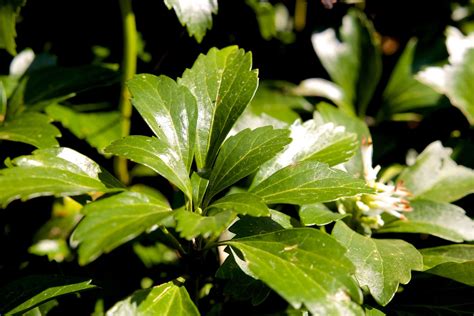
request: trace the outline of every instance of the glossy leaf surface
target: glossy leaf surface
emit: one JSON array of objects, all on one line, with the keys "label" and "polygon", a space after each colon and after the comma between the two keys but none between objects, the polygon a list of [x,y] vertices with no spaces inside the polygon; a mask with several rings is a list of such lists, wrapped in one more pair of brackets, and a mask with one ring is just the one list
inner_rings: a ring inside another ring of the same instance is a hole
[{"label": "glossy leaf surface", "polygon": [[177,223],[176,230],[180,232],[180,236],[189,240],[190,240],[198,236],[203,236],[204,238],[215,237],[224,231],[232,222],[236,217],[236,213],[227,210],[206,216],[184,210],[179,210],[174,213]]},{"label": "glossy leaf surface", "polygon": [[423,259],[421,255],[414,246],[404,241],[395,239],[378,239],[366,237],[358,234],[343,223],[338,221],[333,229],[332,234],[340,243],[348,249],[346,255],[353,263],[356,269],[355,275],[361,287],[367,286],[371,294],[380,305],[385,306],[391,301],[398,289],[399,283],[406,284],[411,280],[411,270],[422,270],[423,266]]},{"label": "glossy leaf surface", "polygon": [[362,309],[351,300],[359,302],[362,298],[356,283],[350,275],[354,271],[354,267],[344,255],[345,249],[330,236],[315,229],[304,228],[300,229],[291,229],[231,240],[225,243],[242,252],[243,260],[233,253],[237,263],[244,272],[265,283],[283,297],[295,308],[299,308],[303,305],[312,313],[316,314],[347,315],[363,315]]},{"label": "glossy leaf surface", "polygon": [[249,215],[257,217],[260,216],[269,216],[270,214],[269,210],[264,202],[262,198],[250,193],[235,193],[226,196],[212,203],[207,209],[216,209],[221,210],[232,211],[238,214]]},{"label": "glossy leaf surface", "polygon": [[317,225],[319,226],[326,225],[351,215],[347,214],[342,214],[329,210],[324,204],[320,203],[313,204],[301,205],[299,212],[300,219],[303,225],[308,226]]}]

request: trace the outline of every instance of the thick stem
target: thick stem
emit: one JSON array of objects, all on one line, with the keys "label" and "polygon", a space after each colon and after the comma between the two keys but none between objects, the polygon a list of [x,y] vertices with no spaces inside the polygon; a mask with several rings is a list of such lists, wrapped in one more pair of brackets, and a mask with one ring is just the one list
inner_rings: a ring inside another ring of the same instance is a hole
[{"label": "thick stem", "polygon": [[[123,32],[123,51],[122,70],[121,91],[119,103],[119,108],[121,115],[121,137],[127,137],[130,133],[130,120],[132,112],[132,106],[130,100],[130,94],[126,85],[126,81],[132,78],[136,74],[137,54],[137,33],[135,19],[131,4],[132,0],[119,0],[122,20]],[[130,180],[126,159],[120,157],[116,157],[114,163],[116,174],[121,181],[126,184],[129,184]]]}]

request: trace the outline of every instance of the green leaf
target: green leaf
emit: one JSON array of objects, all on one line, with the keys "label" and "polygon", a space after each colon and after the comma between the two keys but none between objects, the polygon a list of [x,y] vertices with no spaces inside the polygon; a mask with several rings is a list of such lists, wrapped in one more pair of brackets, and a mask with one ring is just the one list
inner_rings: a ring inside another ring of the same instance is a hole
[{"label": "green leaf", "polygon": [[209,181],[208,180],[201,177],[195,172],[194,171],[191,177],[191,184],[193,192],[193,201],[196,206],[200,206],[202,203],[204,196],[206,192]]},{"label": "green leaf", "polygon": [[381,228],[378,232],[382,233],[391,232],[419,233],[430,234],[450,241],[457,242],[469,241],[474,240],[474,221],[467,216],[462,208],[448,203],[437,202],[428,200],[416,200],[409,203],[414,211],[405,213],[407,221],[398,220],[388,223]]},{"label": "green leaf", "polygon": [[453,27],[448,27],[446,44],[449,54],[449,64],[442,67],[429,67],[417,74],[417,79],[423,83],[428,85],[439,92],[444,94],[448,97],[452,104],[461,110],[471,124],[474,125],[474,93],[471,86],[474,79],[474,34],[472,33],[465,37],[459,30]]},{"label": "green leaf", "polygon": [[13,0],[11,1],[3,1],[0,5],[0,48],[3,48],[7,50],[10,55],[16,55],[16,47],[15,38],[17,34],[15,29],[16,19],[19,13],[20,9],[26,2],[26,0]]},{"label": "green leaf", "polygon": [[404,112],[435,105],[439,98],[439,94],[429,87],[416,80],[412,71],[414,55],[417,41],[415,39],[411,39],[407,44],[405,49],[399,59],[391,75],[388,83],[383,93],[383,110],[385,115],[390,115],[396,113]]},{"label": "green leaf", "polygon": [[461,244],[463,245],[451,245],[432,248],[427,248],[419,250],[423,254],[424,266],[424,270],[429,273],[437,275],[442,277],[449,278],[474,287],[474,245]]},{"label": "green leaf", "polygon": [[360,290],[351,275],[354,271],[352,264],[344,255],[346,250],[330,236],[317,230],[308,228],[290,229],[254,236],[230,240],[225,243],[242,252],[243,260],[239,258],[234,251],[233,255],[238,265],[245,273],[264,282],[290,303],[295,308],[300,308],[303,304],[312,313],[330,315],[362,315],[363,313],[359,306],[350,299],[360,303],[362,299]]},{"label": "green leaf", "polygon": [[58,297],[69,294],[79,292],[96,288],[96,286],[90,283],[93,281],[89,279],[52,275],[34,275],[15,280],[0,289],[0,296],[2,299],[0,302],[0,312],[6,315],[21,314],[39,305]]},{"label": "green leaf", "polygon": [[33,155],[18,157],[12,161],[13,167],[0,170],[0,205],[4,207],[13,200],[21,198],[25,200],[40,196],[66,196],[79,195],[94,192],[110,192],[123,190],[118,181],[109,174],[103,170],[93,161],[87,157],[69,148],[59,148],[39,149],[33,152]]},{"label": "green leaf", "polygon": [[203,236],[203,238],[216,237],[220,235],[233,221],[237,215],[234,211],[225,210],[208,216],[202,216],[196,213],[181,209],[174,213],[177,223],[176,230],[180,232],[180,236],[189,240],[190,240],[198,236]]},{"label": "green leaf", "polygon": [[3,126],[0,126],[0,139],[5,140],[23,142],[34,146],[38,148],[42,148],[55,147],[60,146],[55,138],[61,136],[60,132],[54,125],[50,124],[51,120],[45,115],[38,113],[25,113],[15,117],[11,120],[5,122]]},{"label": "green leaf", "polygon": [[373,193],[373,189],[368,188],[363,180],[354,178],[350,175],[342,171],[329,168],[328,165],[315,161],[304,161],[304,162],[293,164],[278,171],[250,190],[250,192],[263,198],[267,204],[280,203],[284,203],[302,205],[335,200],[341,197],[347,197],[362,193]]},{"label": "green leaf", "polygon": [[149,269],[160,264],[175,264],[179,258],[177,252],[173,249],[161,243],[158,242],[151,246],[145,246],[139,243],[133,243],[133,249],[136,255],[138,256],[145,266],[145,267]]},{"label": "green leaf", "polygon": [[227,139],[222,146],[210,175],[208,188],[206,196],[208,200],[224,189],[256,171],[262,164],[272,158],[287,144],[292,140],[288,136],[288,130],[274,130],[272,127],[268,126],[252,130],[246,129]]},{"label": "green leaf", "polygon": [[218,152],[219,148],[234,124],[254,95],[258,84],[258,72],[252,69],[252,55],[235,46],[231,46],[220,50],[214,48],[210,49],[207,55],[200,55],[197,59],[192,68],[185,71],[179,83],[187,87],[196,98],[198,106],[198,114],[196,146],[196,159],[197,167],[205,173],[211,169]]},{"label": "green leaf", "polygon": [[455,201],[469,194],[474,192],[474,170],[458,165],[450,157],[452,150],[442,146],[441,142],[437,141],[432,143],[418,156],[414,165],[410,166],[403,171],[399,178],[413,195],[414,198],[421,198],[428,199],[440,202],[450,202]]},{"label": "green leaf", "polygon": [[229,231],[235,234],[237,239],[238,238],[257,235],[265,233],[275,232],[280,230],[293,228],[292,221],[291,217],[283,213],[274,210],[270,210],[270,217],[261,217],[241,216],[229,229]]},{"label": "green leaf", "polygon": [[346,133],[344,127],[340,126],[336,126],[332,123],[323,124],[322,122],[314,120],[308,120],[302,124],[297,120],[290,128],[291,133],[290,136],[292,140],[290,144],[282,151],[272,159],[266,162],[258,171],[254,179],[253,185],[256,185],[276,172],[289,165],[299,162],[309,160],[317,161],[329,164],[331,166],[347,161],[355,153],[357,146],[356,135],[351,133]]},{"label": "green leaf", "polygon": [[23,314],[23,316],[46,316],[50,311],[50,310],[59,305],[58,301],[56,300],[51,300],[36,307]]},{"label": "green leaf", "polygon": [[313,204],[309,204],[300,206],[299,214],[301,222],[306,226],[311,226],[316,225],[321,226],[329,224],[351,215],[349,214],[342,214],[334,212],[328,209],[324,204],[320,203]]},{"label": "green leaf", "polygon": [[346,256],[352,261],[356,268],[355,275],[361,287],[367,286],[371,294],[379,305],[385,306],[391,301],[398,289],[399,283],[408,284],[411,278],[411,270],[422,270],[423,266],[423,259],[421,255],[414,246],[404,241],[395,239],[378,239],[366,237],[358,234],[343,223],[344,222],[338,221],[333,229],[332,234],[340,243],[348,249]]},{"label": "green leaf", "polygon": [[53,119],[60,122],[64,127],[68,129],[77,137],[81,139],[85,139],[90,145],[98,149],[102,154],[104,148],[110,144],[113,141],[121,137],[120,122],[120,113],[115,111],[107,112],[83,113],[77,112],[65,106],[55,104],[47,107],[45,112]]},{"label": "green leaf", "polygon": [[105,148],[105,152],[120,156],[144,165],[150,168],[164,177],[174,184],[191,199],[192,193],[191,183],[184,162],[168,147],[168,143],[154,137],[140,136],[129,136],[115,141],[112,144]]},{"label": "green leaf", "polygon": [[[326,103],[322,102],[317,107],[318,112],[314,112],[315,119],[321,120],[326,123],[331,122],[339,126],[344,126],[346,132],[355,133],[360,144],[363,139],[370,139],[370,133],[368,127],[361,119],[348,115],[342,111]],[[362,178],[364,174],[362,160],[361,151],[356,149],[354,156],[347,162],[344,165],[348,172],[354,176]]]},{"label": "green leaf", "polygon": [[193,159],[196,128],[197,113],[196,102],[194,98],[186,88],[179,85],[173,80],[165,76],[157,76],[146,74],[141,74],[128,81],[128,86],[132,95],[132,102],[162,144],[166,144],[176,157],[180,161],[184,162],[185,170],[189,172]]},{"label": "green leaf", "polygon": [[217,14],[218,8],[217,0],[195,0],[191,1],[181,0],[164,0],[165,3],[169,10],[173,8],[180,22],[183,26],[186,25],[189,36],[194,36],[198,43],[201,42],[207,30],[212,28],[212,14]]},{"label": "green leaf", "polygon": [[200,316],[198,310],[194,304],[184,286],[177,281],[171,281],[169,282],[149,289],[137,291],[131,296],[115,304],[111,309],[107,311],[106,316],[124,315],[147,316],[161,315],[180,316]]},{"label": "green leaf", "polygon": [[[341,41],[338,40],[336,33],[334,29],[328,29],[320,33],[313,34],[312,39],[313,46],[321,62],[333,81],[341,87],[347,99],[352,100],[352,104],[357,105],[359,115],[365,114],[367,106],[372,97],[381,75],[382,67],[382,61],[378,41],[376,40],[374,27],[370,21],[360,12],[352,9],[343,19],[342,25],[339,31]],[[340,108],[349,114],[355,114],[355,108]]]},{"label": "green leaf", "polygon": [[227,211],[232,211],[238,214],[249,215],[257,217],[262,216],[270,216],[270,213],[266,205],[261,198],[253,194],[249,193],[234,193],[226,196],[212,203],[207,209],[215,209]]},{"label": "green leaf", "polygon": [[85,216],[74,231],[71,237],[71,244],[74,246],[79,245],[79,264],[84,265],[90,263],[103,253],[107,253],[119,246],[136,237],[147,230],[153,229],[158,225],[166,223],[172,217],[171,208],[163,200],[148,194],[136,192],[125,192],[90,203],[83,208],[83,212]]},{"label": "green leaf", "polygon": [[5,119],[6,114],[7,110],[7,92],[2,81],[0,79],[0,125],[2,124]]}]

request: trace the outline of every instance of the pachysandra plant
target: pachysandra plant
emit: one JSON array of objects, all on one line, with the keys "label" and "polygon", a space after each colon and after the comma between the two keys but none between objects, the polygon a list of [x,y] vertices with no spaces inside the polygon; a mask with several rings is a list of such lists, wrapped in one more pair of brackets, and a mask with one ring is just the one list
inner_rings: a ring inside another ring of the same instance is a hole
[{"label": "pachysandra plant", "polygon": [[[251,300],[255,306],[265,301],[271,292],[285,300],[289,310],[321,315],[363,315],[370,307],[364,303],[369,294],[381,306],[386,306],[393,298],[401,284],[408,284],[412,271],[425,271],[472,285],[472,281],[455,272],[472,268],[472,247],[468,244],[418,250],[405,240],[371,238],[390,232],[431,234],[453,242],[474,241],[474,225],[461,208],[450,203],[474,191],[474,171],[456,164],[450,157],[450,150],[435,142],[419,155],[414,164],[404,169],[393,185],[377,179],[378,167],[372,168],[370,133],[362,121],[327,104],[319,104],[312,119],[303,122],[297,120],[287,128],[268,126],[241,129],[230,136],[231,129],[254,96],[258,85],[258,72],[252,69],[252,55],[233,46],[222,49],[213,48],[203,55],[176,81],[168,77],[140,73],[128,82],[133,104],[153,132],[153,136],[129,136],[115,141],[103,149],[105,153],[122,157],[147,167],[166,179],[179,193],[180,198],[172,203],[156,189],[140,185],[126,187],[95,162],[71,148],[39,148],[31,155],[18,157],[8,162],[8,167],[0,171],[0,203],[4,207],[15,199],[25,200],[41,196],[67,197],[55,206],[71,216],[69,242],[81,265],[86,265],[145,233],[156,242],[154,261],[147,256],[147,248],[135,242],[134,251],[146,264],[178,262],[178,270],[156,284],[149,284],[117,302],[108,302],[107,315],[190,315],[207,314],[209,302],[224,295],[227,300]],[[17,295],[10,290],[9,302],[0,306],[2,312],[21,313],[42,306],[58,296],[94,288],[94,280],[72,279],[36,284],[44,291]],[[31,250],[57,260],[65,259],[47,251],[48,243]],[[461,246],[466,249],[464,258],[453,261],[448,253]]]}]

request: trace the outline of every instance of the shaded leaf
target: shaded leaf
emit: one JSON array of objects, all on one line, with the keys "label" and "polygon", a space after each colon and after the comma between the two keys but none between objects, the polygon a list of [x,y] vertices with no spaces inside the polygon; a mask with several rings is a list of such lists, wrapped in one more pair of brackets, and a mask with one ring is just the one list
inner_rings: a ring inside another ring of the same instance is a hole
[{"label": "shaded leaf", "polygon": [[294,228],[291,224],[291,218],[287,215],[270,209],[270,217],[259,217],[257,218],[249,216],[243,216],[233,224],[229,229],[229,231],[236,235],[236,238],[258,235],[266,233],[275,232],[280,230]]},{"label": "shaded leaf", "polygon": [[59,305],[58,301],[56,300],[51,300],[36,307],[23,314],[23,316],[46,316],[49,312],[50,310]]},{"label": "shaded leaf", "polygon": [[398,220],[385,224],[378,232],[384,233],[389,232],[421,233],[433,235],[454,242],[458,242],[474,240],[474,221],[467,216],[462,208],[448,203],[444,203],[427,200],[414,200],[410,204],[414,211],[406,213],[407,221]]},{"label": "shaded leaf", "polygon": [[57,104],[46,107],[46,113],[56,121],[59,121],[64,127],[68,129],[77,137],[81,139],[85,139],[90,145],[96,148],[102,153],[104,148],[110,144],[113,141],[121,137],[120,122],[120,113],[115,111],[107,112],[83,113],[77,112],[67,107]]},{"label": "shaded leaf", "polygon": [[323,97],[331,101],[336,105],[343,111],[348,114],[353,114],[353,100],[348,97],[343,89],[338,85],[328,80],[320,78],[311,78],[301,81],[300,83],[293,91],[297,94],[303,96]]},{"label": "shaded leaf", "polygon": [[[343,19],[342,25],[339,31],[341,42],[337,37],[336,33],[334,29],[328,29],[320,33],[313,34],[312,39],[313,46],[321,62],[333,81],[341,87],[347,99],[352,100],[352,104],[357,105],[359,115],[365,114],[368,103],[371,99],[381,75],[382,67],[382,61],[378,42],[375,36],[375,31],[371,22],[360,12],[352,9]],[[355,108],[351,107],[341,107],[347,114],[355,114]]]},{"label": "shaded leaf", "polygon": [[406,168],[400,175],[399,180],[403,181],[404,185],[412,193],[414,198],[421,198],[428,199],[440,202],[450,202],[455,201],[469,194],[474,192],[474,170],[458,165],[450,157],[452,149],[443,147],[439,140],[430,144],[417,158],[415,164]]},{"label": "shaded leaf", "polygon": [[186,25],[189,36],[194,36],[199,44],[201,42],[207,30],[212,28],[212,14],[217,14],[218,8],[217,0],[195,0],[191,1],[181,0],[163,0],[169,9],[173,8],[179,20],[183,26]]},{"label": "shaded leaf", "polygon": [[120,156],[144,165],[150,168],[167,179],[185,193],[188,197],[192,197],[192,192],[191,183],[185,166],[179,158],[168,146],[168,144],[155,137],[139,136],[129,136],[115,141],[105,148],[105,152]]},{"label": "shaded leaf", "polygon": [[299,213],[300,219],[303,225],[308,226],[317,225],[319,226],[326,225],[351,215],[347,214],[342,214],[334,212],[328,209],[324,204],[320,203],[313,204],[307,204],[300,207]]},{"label": "shaded leaf", "polygon": [[209,180],[209,184],[206,196],[208,200],[224,189],[256,171],[263,163],[272,158],[287,144],[292,140],[288,136],[289,132],[286,130],[274,130],[272,127],[268,126],[252,130],[246,129],[227,139],[222,146],[210,175]]},{"label": "shaded leaf", "polygon": [[196,98],[198,107],[198,114],[196,146],[196,159],[197,167],[205,173],[211,168],[220,146],[236,121],[252,98],[257,88],[258,83],[257,70],[251,70],[252,64],[252,58],[251,53],[246,53],[234,45],[220,50],[214,48],[210,49],[207,55],[200,55],[197,59],[192,68],[185,71],[179,83],[187,87]]},{"label": "shaded leaf", "polygon": [[146,74],[141,74],[128,81],[128,86],[132,95],[132,102],[162,144],[169,147],[168,151],[172,151],[175,156],[175,163],[184,162],[185,170],[187,174],[191,166],[194,153],[197,114],[196,103],[195,99],[187,89],[179,85],[171,79],[165,76],[157,76]]},{"label": "shaded leaf", "polygon": [[10,315],[14,314],[18,315],[55,298],[65,295],[92,289],[97,286],[91,284],[92,280],[88,279],[53,275],[34,275],[18,279],[8,284],[0,289],[0,312]]},{"label": "shaded leaf", "polygon": [[247,274],[262,281],[288,301],[295,308],[299,308],[303,305],[313,314],[350,315],[363,315],[362,311],[358,304],[354,303],[351,298],[357,302],[362,300],[360,291],[351,274],[355,270],[351,263],[344,255],[346,250],[330,236],[315,229],[302,228],[300,229],[289,229],[266,234],[230,240],[225,243],[242,252],[243,259],[238,258],[237,254],[233,252],[234,258],[241,269]]},{"label": "shaded leaf", "polygon": [[87,157],[69,148],[59,148],[39,149],[33,152],[33,155],[18,157],[12,161],[13,167],[0,170],[0,204],[4,207],[13,200],[20,199],[25,200],[40,196],[64,196],[79,195],[94,192],[110,192],[122,190],[121,184],[109,174],[103,170],[93,161]]},{"label": "shaded leaf", "polygon": [[177,223],[176,230],[180,232],[180,236],[189,240],[190,240],[198,236],[203,236],[203,238],[215,237],[220,235],[232,222],[236,217],[236,213],[227,210],[215,213],[207,216],[203,216],[197,213],[188,211],[181,209],[174,213]]},{"label": "shaded leaf", "polygon": [[463,245],[451,245],[432,248],[427,248],[419,250],[423,254],[424,270],[429,273],[444,277],[449,278],[474,287],[474,245],[461,244]]},{"label": "shaded leaf", "polygon": [[249,193],[235,193],[226,196],[212,203],[207,209],[215,209],[227,211],[231,211],[238,214],[249,215],[257,217],[260,216],[270,216],[270,213],[266,205],[261,198],[253,194]]},{"label": "shaded leaf", "polygon": [[348,249],[346,256],[352,261],[356,268],[355,275],[361,287],[367,286],[371,294],[379,305],[385,306],[391,301],[398,289],[399,283],[406,284],[411,280],[411,270],[422,270],[423,266],[423,259],[421,255],[414,246],[404,241],[395,239],[378,239],[366,237],[358,234],[343,223],[344,222],[338,221],[333,229],[332,234],[340,243]]},{"label": "shaded leaf", "polygon": [[446,44],[449,54],[449,64],[442,67],[429,67],[418,73],[417,79],[433,88],[439,92],[444,94],[448,97],[452,104],[461,110],[471,124],[474,125],[474,93],[471,86],[474,79],[474,34],[465,36],[457,29],[453,27],[448,27]]},{"label": "shaded leaf", "polygon": [[74,246],[79,245],[79,263],[83,265],[87,264],[94,260],[103,253],[107,253],[119,246],[136,237],[147,230],[154,228],[157,225],[163,224],[170,220],[172,214],[171,209],[163,200],[144,193],[134,192],[125,192],[90,203],[83,208],[83,212],[85,216],[74,231],[71,237],[71,244]]},{"label": "shaded leaf", "polygon": [[346,133],[344,127],[340,126],[336,126],[332,123],[323,124],[322,122],[314,120],[308,120],[302,124],[299,120],[290,126],[290,136],[292,140],[290,144],[286,146],[284,150],[279,153],[272,159],[265,163],[258,171],[254,179],[253,185],[256,185],[277,171],[289,165],[306,160],[313,160],[329,164],[331,166],[347,161],[355,153],[357,146],[356,135],[351,133]]},{"label": "shaded leaf", "polygon": [[411,39],[407,44],[394,69],[391,75],[388,83],[383,93],[383,111],[387,112],[385,115],[409,111],[435,105],[440,97],[438,93],[431,88],[421,83],[415,79],[412,69],[416,45],[416,39]]},{"label": "shaded leaf", "polygon": [[196,206],[200,206],[202,203],[204,196],[206,192],[209,181],[208,180],[201,177],[195,172],[194,171],[191,177],[191,182],[193,193],[193,201]]},{"label": "shaded leaf", "polygon": [[13,0],[11,1],[3,1],[0,5],[0,48],[3,48],[7,50],[10,55],[16,55],[16,47],[15,38],[17,34],[15,28],[17,15],[19,14],[20,9],[26,2],[26,0]]},{"label": "shaded leaf", "polygon": [[198,310],[190,298],[188,293],[183,285],[176,281],[170,281],[170,282],[144,290],[139,290],[129,297],[115,304],[111,309],[107,311],[106,316],[125,315],[148,316],[160,315],[181,316],[200,316]]},{"label": "shaded leaf", "polygon": [[5,119],[6,114],[7,110],[7,92],[2,81],[0,79],[0,124],[2,124]]},{"label": "shaded leaf", "polygon": [[315,161],[305,161],[291,165],[280,170],[275,173],[250,190],[250,192],[263,198],[267,204],[280,203],[284,203],[301,205],[335,200],[341,197],[347,197],[362,193],[373,193],[373,189],[366,186],[363,180],[354,178],[350,175],[342,171],[329,168],[328,165]]},{"label": "shaded leaf", "polygon": [[55,147],[60,146],[55,138],[61,136],[60,132],[54,125],[50,124],[51,120],[45,115],[38,113],[25,113],[15,117],[11,120],[5,122],[3,126],[0,126],[0,139],[5,140],[23,142],[34,146],[38,148],[42,148]]},{"label": "shaded leaf", "polygon": [[176,262],[179,258],[175,250],[161,243],[158,242],[151,246],[145,246],[139,243],[135,243],[133,246],[134,253],[138,256],[145,266],[145,267],[149,269],[156,265],[163,264],[172,264]]}]

